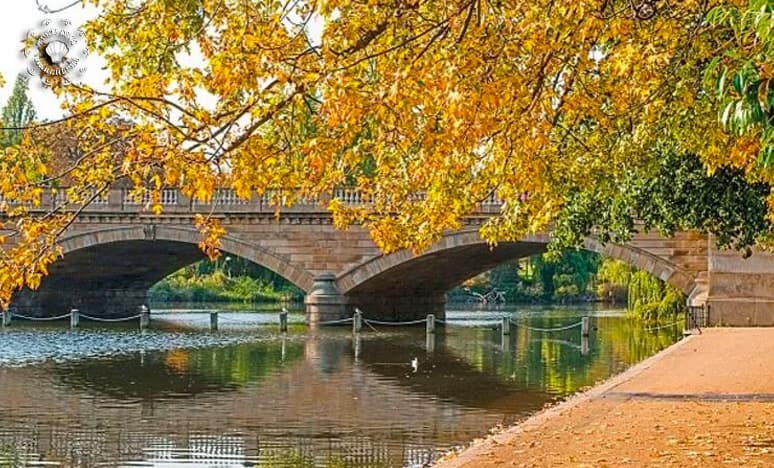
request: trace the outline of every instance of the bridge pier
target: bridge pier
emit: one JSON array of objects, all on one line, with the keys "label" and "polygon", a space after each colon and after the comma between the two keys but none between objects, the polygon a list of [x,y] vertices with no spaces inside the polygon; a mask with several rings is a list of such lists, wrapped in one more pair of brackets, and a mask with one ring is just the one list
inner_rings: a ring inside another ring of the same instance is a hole
[{"label": "bridge pier", "polygon": [[309,325],[315,326],[321,322],[343,319],[351,316],[347,308],[348,300],[339,290],[336,283],[336,276],[331,273],[325,273],[315,277],[312,289],[305,297],[306,320]]},{"label": "bridge pier", "polygon": [[709,282],[706,302],[709,307],[709,324],[720,326],[774,326],[774,254],[756,249],[750,258],[742,258],[738,252],[717,250],[713,243],[709,253]]}]

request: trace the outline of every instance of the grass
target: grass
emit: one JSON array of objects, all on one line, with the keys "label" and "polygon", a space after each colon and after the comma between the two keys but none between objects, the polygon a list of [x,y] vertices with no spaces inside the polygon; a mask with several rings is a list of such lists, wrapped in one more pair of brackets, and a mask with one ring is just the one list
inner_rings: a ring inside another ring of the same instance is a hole
[{"label": "grass", "polygon": [[218,302],[251,303],[278,302],[297,300],[301,292],[295,288],[280,289],[269,283],[246,276],[231,278],[219,270],[207,275],[189,275],[184,272],[175,273],[153,286],[150,291],[150,300],[156,302]]}]

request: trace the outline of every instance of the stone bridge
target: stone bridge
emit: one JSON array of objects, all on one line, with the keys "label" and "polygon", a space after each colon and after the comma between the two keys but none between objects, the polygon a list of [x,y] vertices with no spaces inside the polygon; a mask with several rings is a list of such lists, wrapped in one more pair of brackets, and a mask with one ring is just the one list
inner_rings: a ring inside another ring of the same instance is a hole
[{"label": "stone bridge", "polygon": [[[130,198],[127,190],[115,189],[86,208],[60,239],[64,257],[53,265],[38,291],[21,291],[12,306],[31,314],[56,315],[77,307],[85,313],[116,317],[136,314],[139,305],[146,303],[148,289],[164,277],[204,257],[197,245],[200,238],[191,221],[195,213],[212,212],[228,231],[221,243],[226,254],[242,257],[282,275],[305,292],[307,316],[310,323],[349,316],[355,306],[362,309],[366,317],[394,320],[413,319],[431,313],[443,318],[446,292],[466,279],[497,266],[546,250],[547,235],[528,236],[517,242],[502,243],[493,248],[479,238],[476,230],[500,207],[496,200],[481,203],[459,231],[451,232],[420,256],[404,250],[384,256],[371,240],[365,229],[355,226],[342,232],[333,226],[331,217],[319,202],[304,202],[283,209],[279,218],[268,194],[245,202],[226,189],[218,192],[213,205],[195,202],[170,189],[162,192],[163,215],[149,214],[147,206]],[[622,261],[651,273],[681,289],[693,304],[709,304],[711,323],[734,325],[774,325],[774,256],[758,252],[745,261],[736,252],[718,252],[705,235],[685,231],[666,239],[655,233],[637,234],[627,245],[602,244],[593,238],[586,238],[584,248]],[[333,195],[350,204],[364,203],[357,192],[340,190]],[[57,201],[44,199],[41,211]]]}]

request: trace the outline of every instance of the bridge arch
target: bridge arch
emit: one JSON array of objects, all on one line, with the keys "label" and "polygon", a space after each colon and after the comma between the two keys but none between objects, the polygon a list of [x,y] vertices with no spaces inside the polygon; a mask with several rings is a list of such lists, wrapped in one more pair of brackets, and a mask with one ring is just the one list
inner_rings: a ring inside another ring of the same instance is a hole
[{"label": "bridge arch", "polygon": [[[49,273],[43,280],[39,289],[33,291],[23,290],[14,297],[13,307],[30,315],[59,315],[74,307],[88,314],[106,316],[127,316],[135,314],[139,305],[146,303],[148,290],[154,284],[175,271],[204,258],[198,244],[202,235],[193,228],[151,224],[139,225],[115,226],[81,232],[71,232],[60,241],[63,257],[49,267]],[[279,255],[232,235],[226,235],[221,240],[222,250],[226,253],[244,258],[267,268],[282,276],[307,293],[312,287],[313,275]]]},{"label": "bridge arch", "polygon": [[[198,251],[198,244],[201,239],[201,234],[193,228],[174,226],[154,225],[144,225],[115,227],[78,233],[64,237],[59,243],[64,255],[79,250],[97,246],[125,242],[148,241],[160,241],[181,243],[196,246]],[[311,290],[314,277],[308,272],[285,259],[265,249],[248,242],[241,240],[236,236],[227,234],[221,238],[221,250],[226,253],[249,260],[282,276],[292,283],[304,292]]]},{"label": "bridge arch", "polygon": [[[545,251],[549,238],[546,234],[524,236],[520,241],[501,243],[493,248],[479,237],[477,230],[467,230],[448,234],[419,256],[408,250],[402,250],[391,254],[374,257],[339,275],[336,280],[342,293],[348,296],[403,296],[443,294],[466,279],[489,270],[500,264]],[[690,297],[696,286],[696,279],[694,275],[667,259],[653,254],[635,245],[604,244],[592,236],[584,240],[583,248],[619,260],[648,272],[674,286]]]}]

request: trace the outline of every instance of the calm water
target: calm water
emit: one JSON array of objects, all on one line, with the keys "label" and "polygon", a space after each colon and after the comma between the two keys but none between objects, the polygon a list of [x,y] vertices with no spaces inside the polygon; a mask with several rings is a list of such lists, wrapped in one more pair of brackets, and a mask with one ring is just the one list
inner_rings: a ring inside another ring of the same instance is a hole
[{"label": "calm water", "polygon": [[[0,465],[53,466],[333,466],[338,467],[425,466],[445,452],[486,434],[491,427],[513,423],[556,401],[622,370],[679,339],[680,328],[647,332],[615,311],[591,311],[594,330],[587,344],[581,341],[579,327],[552,335],[516,327],[504,342],[496,327],[449,326],[439,330],[429,347],[422,327],[401,330],[378,326],[354,342],[348,327],[326,329],[313,333],[298,322],[284,338],[277,333],[277,313],[222,313],[219,333],[208,332],[209,314],[193,311],[154,312],[152,330],[136,331],[135,325],[100,327],[85,324],[78,331],[68,331],[66,322],[35,326],[17,321],[0,336]],[[503,311],[450,313],[450,317],[480,324],[508,313],[523,323],[543,328],[571,324],[589,310],[567,308],[553,310],[520,308]],[[290,321],[303,322],[299,314]]]}]

